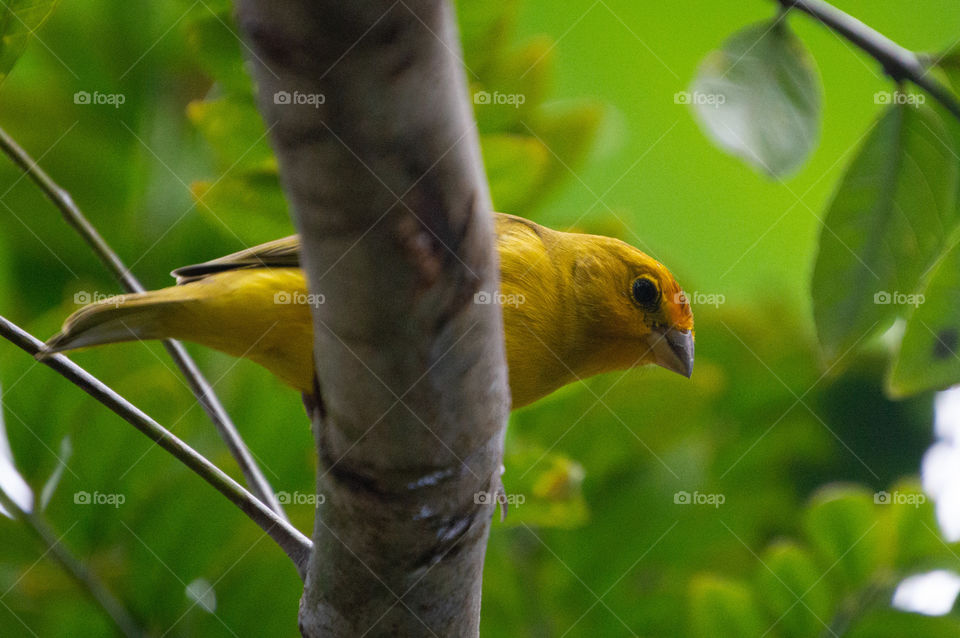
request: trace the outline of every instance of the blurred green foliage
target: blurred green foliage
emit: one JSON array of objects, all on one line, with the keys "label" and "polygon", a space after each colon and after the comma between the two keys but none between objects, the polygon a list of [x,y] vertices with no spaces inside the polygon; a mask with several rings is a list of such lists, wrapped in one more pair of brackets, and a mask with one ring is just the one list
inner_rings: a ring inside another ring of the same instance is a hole
[{"label": "blurred green foliage", "polygon": [[[960,130],[960,94],[951,95],[949,86],[939,86],[954,107],[945,122],[938,111],[948,111],[941,96],[933,109],[926,106],[926,95],[904,85],[945,74],[951,81],[955,62],[952,48],[940,55],[926,55],[922,72],[909,70],[913,53],[899,53],[899,70],[893,62],[887,70],[899,85],[874,94],[875,103],[890,105],[883,117],[864,134],[865,139],[838,186],[824,217],[811,289],[818,335],[827,359],[835,364],[869,335],[888,328],[894,318],[909,320],[910,338],[900,340],[903,330],[887,334],[900,350],[889,368],[887,391],[897,397],[960,384],[960,356],[956,355],[960,318],[947,255],[960,238],[956,221],[960,208],[957,134]],[[817,142],[821,111],[820,80],[811,57],[787,25],[788,12],[780,11],[773,20],[745,27],[705,58],[689,93],[682,93],[683,102],[693,105],[706,133],[722,148],[778,179],[805,163]],[[897,47],[862,25],[857,36],[846,38],[868,51],[891,50]],[[942,274],[935,280],[930,274],[935,268]]]},{"label": "blurred green foliage", "polygon": [[[791,181],[769,180],[712,147],[677,96],[689,84],[704,57],[744,25],[771,18],[774,3],[764,0],[679,6],[617,1],[557,3],[459,3],[465,62],[495,205],[549,225],[620,236],[664,261],[688,290],[697,320],[697,367],[690,381],[657,369],[611,374],[574,385],[514,414],[509,427],[505,491],[524,497],[492,531],[484,577],[483,636],[748,635],[801,636],[824,630],[819,618],[858,636],[956,633],[957,614],[933,619],[888,609],[889,587],[902,575],[936,566],[960,567],[937,533],[929,508],[874,504],[877,490],[913,492],[899,477],[914,473],[931,435],[930,395],[893,403],[884,395],[884,373],[891,356],[885,341],[870,338],[833,369],[821,362],[811,298],[840,283],[811,277],[817,238],[830,196],[881,109],[873,95],[891,88],[870,61],[809,21],[791,22],[818,66],[823,86],[822,142]],[[241,61],[243,51],[226,2],[134,5],[113,0],[60,5],[0,89],[0,121],[70,193],[148,287],[168,285],[167,271],[293,232]],[[37,492],[58,465],[59,442],[69,435],[74,449],[47,512],[65,544],[101,574],[151,633],[188,636],[295,635],[300,581],[282,553],[231,505],[101,406],[11,346],[0,348],[6,422],[18,467]],[[118,286],[40,194],[7,163],[0,161],[0,312],[43,338],[54,333],[80,296],[116,293]],[[313,493],[313,444],[299,398],[255,365],[192,347],[277,491]],[[0,518],[0,635],[109,635],[110,626],[17,523]],[[130,344],[77,354],[78,361],[229,472],[239,473],[159,345]],[[841,6],[909,47],[940,51],[960,34],[960,14],[952,0],[923,0],[904,10],[859,0]],[[212,614],[187,595],[187,586],[200,577],[213,584],[217,605]],[[125,495],[120,507],[76,504],[77,492]],[[122,105],[78,104],[75,92],[125,96]],[[297,527],[311,529],[313,507],[294,504],[287,509]]]}]

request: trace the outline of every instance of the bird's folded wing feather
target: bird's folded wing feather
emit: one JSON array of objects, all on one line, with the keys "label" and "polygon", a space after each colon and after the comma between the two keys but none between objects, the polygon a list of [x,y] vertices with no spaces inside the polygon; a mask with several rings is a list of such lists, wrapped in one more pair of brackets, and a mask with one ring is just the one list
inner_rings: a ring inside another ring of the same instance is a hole
[{"label": "bird's folded wing feather", "polygon": [[300,268],[300,242],[297,234],[255,246],[220,258],[199,264],[182,267],[175,270],[171,273],[177,280],[177,284],[183,284],[198,280],[215,273],[238,269],[261,268]]},{"label": "bird's folded wing feather", "polygon": [[[176,269],[171,274],[177,278],[177,284],[184,284],[199,280],[213,274],[231,270],[257,268],[300,268],[300,239],[296,234],[287,237],[268,242],[209,261]],[[521,228],[528,232],[532,229],[538,235],[541,227],[531,221],[515,216],[498,213],[494,213],[498,234],[509,228]]]}]

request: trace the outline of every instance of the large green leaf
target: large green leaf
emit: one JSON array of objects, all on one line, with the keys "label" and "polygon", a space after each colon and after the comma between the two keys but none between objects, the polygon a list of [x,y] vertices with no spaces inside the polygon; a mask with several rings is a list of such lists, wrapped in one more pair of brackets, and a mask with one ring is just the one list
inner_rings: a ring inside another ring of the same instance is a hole
[{"label": "large green leaf", "polygon": [[872,330],[911,309],[920,298],[915,297],[922,275],[942,254],[957,223],[956,195],[959,169],[941,120],[931,109],[903,104],[891,107],[873,129],[844,176],[825,217],[812,281],[813,310],[820,340],[829,359],[840,356]]},{"label": "large green leaf", "polygon": [[751,589],[743,584],[723,578],[710,575],[701,575],[692,580],[690,586],[691,608],[691,636],[698,638],[705,638],[764,635],[773,637],[780,634],[775,631],[768,631],[770,623],[765,621],[758,607]]},{"label": "large green leaf", "polygon": [[506,131],[515,131],[529,134],[524,124],[541,105],[548,88],[548,82],[553,64],[552,55],[554,43],[546,38],[537,38],[499,58],[496,63],[490,65],[481,82],[475,81],[470,89],[478,127],[481,132]]},{"label": "large green leaf", "polygon": [[823,578],[823,572],[806,549],[790,541],[780,541],[768,548],[762,560],[765,568],[760,570],[757,584],[758,590],[764,592],[762,601],[772,617],[778,619],[777,626],[786,635],[800,638],[817,635],[823,628],[824,623],[829,623],[833,612],[834,598],[828,586],[830,580]]},{"label": "large green leaf", "polygon": [[277,171],[276,159],[269,145],[263,121],[255,106],[251,95],[229,95],[217,99],[190,102],[187,109],[188,118],[198,128],[213,150],[221,171],[241,172],[246,171]]},{"label": "large green leaf", "polygon": [[871,576],[883,563],[882,549],[885,545],[886,529],[880,524],[872,495],[864,488],[856,486],[832,486],[824,489],[815,496],[804,517],[804,525],[807,536],[819,559],[821,570],[836,571],[848,590],[856,590],[866,585]]},{"label": "large green leaf", "polygon": [[42,24],[53,10],[58,0],[6,0],[0,7],[0,83],[4,80],[25,48],[30,37]]},{"label": "large green leaf", "polygon": [[922,302],[909,317],[898,353],[890,369],[888,380],[888,389],[893,396],[907,396],[926,390],[945,388],[960,382],[960,246],[955,246],[937,264],[931,272],[930,280],[922,294]]},{"label": "large green leaf", "polygon": [[703,61],[689,93],[678,94],[677,101],[692,104],[704,131],[723,149],[742,158],[759,169],[774,176],[784,175],[797,169],[807,158],[815,147],[819,134],[821,103],[820,83],[812,58],[782,20],[763,22],[743,29],[726,41],[720,49],[712,52]]},{"label": "large green leaf", "polygon": [[484,163],[490,187],[492,200],[496,210],[514,211],[519,209],[545,180],[552,157],[548,149],[536,138],[522,135],[510,134],[490,134],[481,136]]},{"label": "large green leaf", "polygon": [[956,564],[955,548],[944,542],[940,535],[933,502],[922,490],[917,481],[903,480],[887,489],[890,491],[877,493],[883,503],[881,524],[889,530],[889,548],[885,551],[890,557],[896,569],[907,572],[921,567],[925,568],[939,566],[954,568]]},{"label": "large green leaf", "polygon": [[530,124],[536,135],[551,152],[551,164],[540,192],[529,193],[530,200],[542,197],[542,190],[571,177],[571,170],[575,170],[586,158],[592,149],[604,115],[603,104],[591,100],[556,101],[545,105],[535,113]]}]

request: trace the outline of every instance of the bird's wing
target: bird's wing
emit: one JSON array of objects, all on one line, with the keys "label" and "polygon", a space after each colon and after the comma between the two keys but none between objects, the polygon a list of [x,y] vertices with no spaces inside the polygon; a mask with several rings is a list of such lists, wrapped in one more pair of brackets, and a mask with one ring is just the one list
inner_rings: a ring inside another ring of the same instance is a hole
[{"label": "bird's wing", "polygon": [[[170,273],[177,279],[177,285],[199,280],[212,274],[230,270],[256,268],[300,268],[300,242],[298,234],[286,237],[265,243],[203,263],[179,268]],[[498,236],[502,235],[507,228],[522,228],[526,231],[532,231],[539,235],[542,227],[528,220],[516,216],[499,213],[494,213]]]},{"label": "bird's wing", "polygon": [[300,242],[297,234],[262,244],[219,258],[199,264],[182,267],[175,270],[171,273],[177,280],[177,284],[183,284],[201,279],[209,275],[230,270],[256,268],[300,268]]}]

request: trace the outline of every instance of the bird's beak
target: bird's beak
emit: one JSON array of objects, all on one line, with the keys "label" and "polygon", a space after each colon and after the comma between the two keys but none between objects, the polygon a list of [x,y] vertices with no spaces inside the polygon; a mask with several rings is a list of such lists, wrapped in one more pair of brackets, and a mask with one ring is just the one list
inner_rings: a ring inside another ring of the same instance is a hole
[{"label": "bird's beak", "polygon": [[652,346],[655,364],[689,378],[691,376],[694,364],[694,337],[692,332],[688,330],[668,329],[653,335],[657,342]]}]

